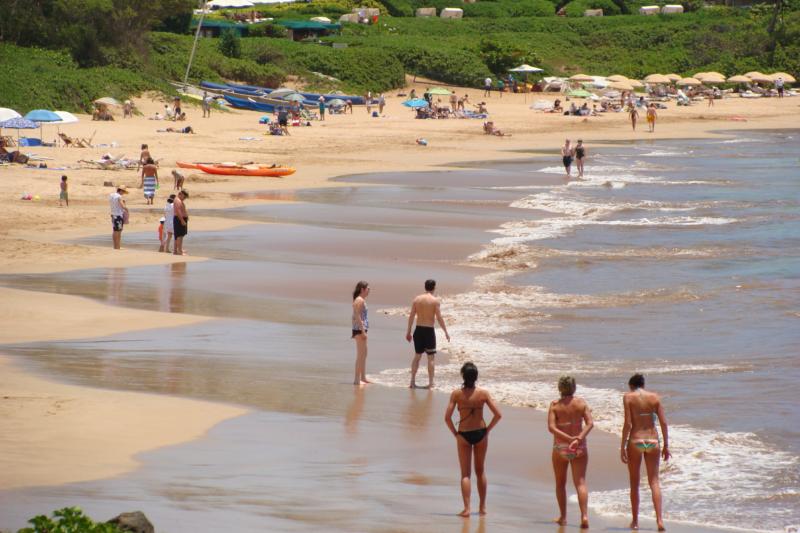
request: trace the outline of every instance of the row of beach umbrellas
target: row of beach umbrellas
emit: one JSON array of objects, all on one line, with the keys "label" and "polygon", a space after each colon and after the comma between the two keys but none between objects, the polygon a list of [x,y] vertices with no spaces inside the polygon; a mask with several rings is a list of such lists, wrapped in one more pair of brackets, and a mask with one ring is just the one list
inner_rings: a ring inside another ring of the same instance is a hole
[{"label": "row of beach umbrellas", "polygon": [[[676,74],[652,74],[645,77],[643,81],[650,84],[674,84],[680,86],[697,86],[705,84],[742,83],[753,83],[769,84],[774,83],[780,78],[786,83],[795,83],[796,79],[788,73],[778,72],[769,75],[754,71],[726,78],[722,73],[713,72],[700,72],[691,77],[682,77]],[[638,80],[630,79],[622,75],[613,75],[606,78],[609,83],[608,88],[625,91],[643,87],[643,83]],[[570,81],[581,83],[595,82],[595,77],[584,74],[577,74],[570,77]]]}]

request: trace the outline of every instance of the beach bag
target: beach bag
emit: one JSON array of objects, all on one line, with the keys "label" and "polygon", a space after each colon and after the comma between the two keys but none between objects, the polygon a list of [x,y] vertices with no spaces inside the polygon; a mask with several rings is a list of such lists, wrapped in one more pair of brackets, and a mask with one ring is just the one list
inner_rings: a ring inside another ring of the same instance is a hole
[{"label": "beach bag", "polygon": [[130,211],[127,210],[123,211],[122,219],[123,225],[128,224],[129,222],[129,212]]}]

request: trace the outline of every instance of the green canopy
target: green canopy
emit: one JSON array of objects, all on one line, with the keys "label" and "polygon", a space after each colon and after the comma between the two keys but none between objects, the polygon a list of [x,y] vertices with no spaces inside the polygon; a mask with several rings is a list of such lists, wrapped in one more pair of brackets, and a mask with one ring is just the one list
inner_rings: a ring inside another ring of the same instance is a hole
[{"label": "green canopy", "polygon": [[441,87],[435,87],[426,91],[427,94],[436,95],[449,95],[453,92],[449,90]]},{"label": "green canopy", "polygon": [[567,96],[578,98],[590,98],[592,95],[592,93],[583,89],[578,89],[576,90],[572,90],[567,93]]}]

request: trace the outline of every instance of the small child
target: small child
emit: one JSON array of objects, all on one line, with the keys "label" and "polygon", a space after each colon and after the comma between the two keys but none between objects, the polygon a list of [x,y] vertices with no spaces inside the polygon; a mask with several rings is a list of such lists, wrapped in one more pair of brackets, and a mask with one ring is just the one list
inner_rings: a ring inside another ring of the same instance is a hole
[{"label": "small child", "polygon": [[161,217],[159,223],[157,231],[158,237],[160,243],[159,252],[164,252],[164,231],[165,217]]},{"label": "small child", "polygon": [[68,184],[67,182],[68,178],[66,175],[62,175],[60,185],[59,206],[61,207],[63,202],[65,202],[67,207],[69,206],[68,191]]}]

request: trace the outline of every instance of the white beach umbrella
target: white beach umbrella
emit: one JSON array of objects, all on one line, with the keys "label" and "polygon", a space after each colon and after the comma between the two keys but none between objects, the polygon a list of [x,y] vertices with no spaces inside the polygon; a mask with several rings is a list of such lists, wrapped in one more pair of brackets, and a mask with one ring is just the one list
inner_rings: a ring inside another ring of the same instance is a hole
[{"label": "white beach umbrella", "polygon": [[627,82],[629,84],[635,88],[643,88],[644,84],[638,80],[628,79]]},{"label": "white beach umbrella", "polygon": [[746,76],[742,75],[736,75],[731,77],[730,77],[725,80],[729,83],[748,83],[752,81],[751,79]]},{"label": "white beach umbrella", "polygon": [[747,76],[753,81],[759,83],[772,83],[773,81],[772,77],[765,74],[759,73],[756,72],[752,75]]},{"label": "white beach umbrella", "polygon": [[668,78],[673,82],[676,82],[682,78],[680,77],[682,76],[673,73],[665,75]]},{"label": "white beach umbrella", "polygon": [[702,82],[692,77],[688,77],[686,78],[682,78],[675,83],[680,86],[698,86],[702,84]]},{"label": "white beach umbrella", "polygon": [[644,78],[644,81],[648,83],[661,84],[667,84],[671,83],[671,79],[666,76],[661,74],[651,74]]},{"label": "white beach umbrella", "polygon": [[625,76],[617,74],[609,76],[606,79],[612,82],[627,82],[628,78]]},{"label": "white beach umbrella", "polygon": [[63,111],[54,111],[55,114],[62,118],[60,121],[54,123],[59,124],[76,123],[80,121],[76,116],[69,112]]},{"label": "white beach umbrella", "polygon": [[0,123],[14,118],[22,117],[19,113],[12,109],[8,108],[0,108]]},{"label": "white beach umbrella", "polygon": [[744,74],[744,76],[745,76],[752,79],[753,76],[763,76],[765,75],[758,71],[751,71]]},{"label": "white beach umbrella", "polygon": [[508,70],[510,72],[523,73],[534,73],[543,72],[543,69],[536,67],[531,66],[527,64],[523,64],[519,66]]},{"label": "white beach umbrella", "polygon": [[594,77],[584,74],[580,73],[582,74],[577,74],[570,77],[569,79],[570,81],[581,82],[592,82],[594,81]]},{"label": "white beach umbrella", "polygon": [[777,81],[778,78],[782,78],[784,82],[789,83],[796,83],[796,78],[791,75],[787,73],[783,72],[777,72],[770,75],[773,81]]},{"label": "white beach umbrella", "polygon": [[607,86],[609,89],[613,89],[619,91],[633,91],[634,87],[629,83],[625,81],[616,81],[611,83]]},{"label": "white beach umbrella", "polygon": [[246,0],[212,0],[206,4],[206,7],[210,9],[240,8],[245,7],[253,7],[254,5],[252,1]]}]

